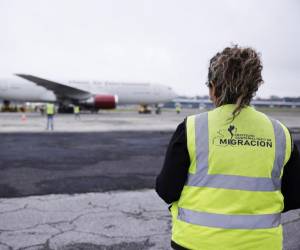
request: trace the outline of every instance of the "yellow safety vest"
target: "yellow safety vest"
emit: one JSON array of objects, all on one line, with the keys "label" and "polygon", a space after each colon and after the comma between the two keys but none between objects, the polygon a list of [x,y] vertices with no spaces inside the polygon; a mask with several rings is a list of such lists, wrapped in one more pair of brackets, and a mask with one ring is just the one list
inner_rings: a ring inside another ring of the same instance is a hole
[{"label": "yellow safety vest", "polygon": [[79,106],[74,106],[74,113],[77,114],[81,111],[80,110]]},{"label": "yellow safety vest", "polygon": [[282,250],[282,227],[280,221],[281,213],[283,209],[283,197],[281,191],[281,178],[283,171],[283,167],[289,159],[291,152],[291,140],[290,135],[286,127],[276,120],[271,119],[251,107],[244,108],[238,116],[232,121],[232,115],[235,105],[225,105],[211,111],[188,117],[186,122],[187,138],[187,144],[190,160],[190,164],[187,180],[179,200],[171,206],[172,220],[172,241],[188,249],[205,250],[267,250]]},{"label": "yellow safety vest", "polygon": [[54,104],[47,104],[47,109],[46,107],[47,115],[54,115],[54,110],[55,112],[54,108]]}]

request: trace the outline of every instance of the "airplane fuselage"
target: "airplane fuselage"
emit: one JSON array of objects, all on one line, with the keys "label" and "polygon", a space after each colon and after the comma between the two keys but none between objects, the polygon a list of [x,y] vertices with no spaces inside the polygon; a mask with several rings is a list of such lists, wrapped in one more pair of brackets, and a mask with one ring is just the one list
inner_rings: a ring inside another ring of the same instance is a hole
[{"label": "airplane fuselage", "polygon": [[175,96],[174,92],[170,87],[163,85],[159,84],[147,83],[139,83],[119,82],[97,81],[98,80],[86,81],[80,81],[72,80],[68,81],[68,85],[82,89],[87,90],[95,95],[100,94],[98,93],[110,94],[118,96],[118,103],[122,105],[123,104],[154,104],[164,102],[168,100],[172,100]]},{"label": "airplane fuselage", "polygon": [[[98,95],[110,95],[117,96],[118,100],[118,104],[155,104],[165,102],[173,99],[176,95],[170,87],[161,84],[143,83],[115,82],[92,80],[65,80],[59,82],[66,86],[72,87],[89,92],[91,97]],[[0,79],[0,99],[13,101],[34,102],[59,102],[63,99],[61,96],[57,96],[54,92],[25,79],[15,76],[9,77],[11,78]],[[75,98],[81,101],[88,98],[85,96],[79,96]]]}]

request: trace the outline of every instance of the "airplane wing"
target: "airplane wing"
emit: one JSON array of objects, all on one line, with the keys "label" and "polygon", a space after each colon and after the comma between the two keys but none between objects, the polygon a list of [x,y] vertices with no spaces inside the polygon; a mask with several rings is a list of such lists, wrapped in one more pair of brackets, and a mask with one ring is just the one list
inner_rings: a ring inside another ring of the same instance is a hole
[{"label": "airplane wing", "polygon": [[34,82],[34,83],[47,89],[54,92],[54,93],[58,98],[59,99],[63,99],[82,100],[87,99],[93,95],[90,92],[73,87],[60,83],[53,81],[37,77],[32,75],[20,74],[15,74],[18,76],[29,81]]}]

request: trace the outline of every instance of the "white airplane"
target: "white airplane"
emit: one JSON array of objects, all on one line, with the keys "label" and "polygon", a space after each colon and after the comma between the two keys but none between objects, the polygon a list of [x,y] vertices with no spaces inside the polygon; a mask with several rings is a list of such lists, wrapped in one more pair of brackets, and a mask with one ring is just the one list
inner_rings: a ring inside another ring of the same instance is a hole
[{"label": "white airplane", "polygon": [[48,79],[26,74],[17,74],[5,79],[0,79],[0,99],[7,101],[38,102],[50,102],[57,103],[61,106],[67,107],[70,104],[74,104],[79,105],[97,110],[102,109],[112,109],[116,108],[117,104],[137,104],[141,105],[145,108],[149,105],[154,105],[172,100],[177,96],[173,90],[167,86],[159,84],[144,83],[114,82],[92,80],[58,80]]}]

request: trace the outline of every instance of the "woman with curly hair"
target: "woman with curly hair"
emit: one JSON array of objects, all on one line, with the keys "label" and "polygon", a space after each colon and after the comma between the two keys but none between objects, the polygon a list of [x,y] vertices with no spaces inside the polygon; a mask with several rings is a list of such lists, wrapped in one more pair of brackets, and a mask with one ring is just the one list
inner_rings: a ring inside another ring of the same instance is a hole
[{"label": "woman with curly hair", "polygon": [[282,249],[282,228],[280,219],[281,213],[293,209],[300,208],[300,166],[299,153],[291,138],[289,131],[282,123],[269,117],[250,106],[250,102],[263,81],[261,73],[262,67],[260,56],[254,49],[234,46],[226,48],[212,57],[209,64],[207,85],[209,89],[210,97],[216,108],[210,111],[187,117],[177,128],[171,140],[167,151],[163,168],[156,181],[156,191],[163,200],[169,204],[172,217],[172,237],[171,246],[175,249],[195,249],[200,250],[231,249],[273,249]]}]

